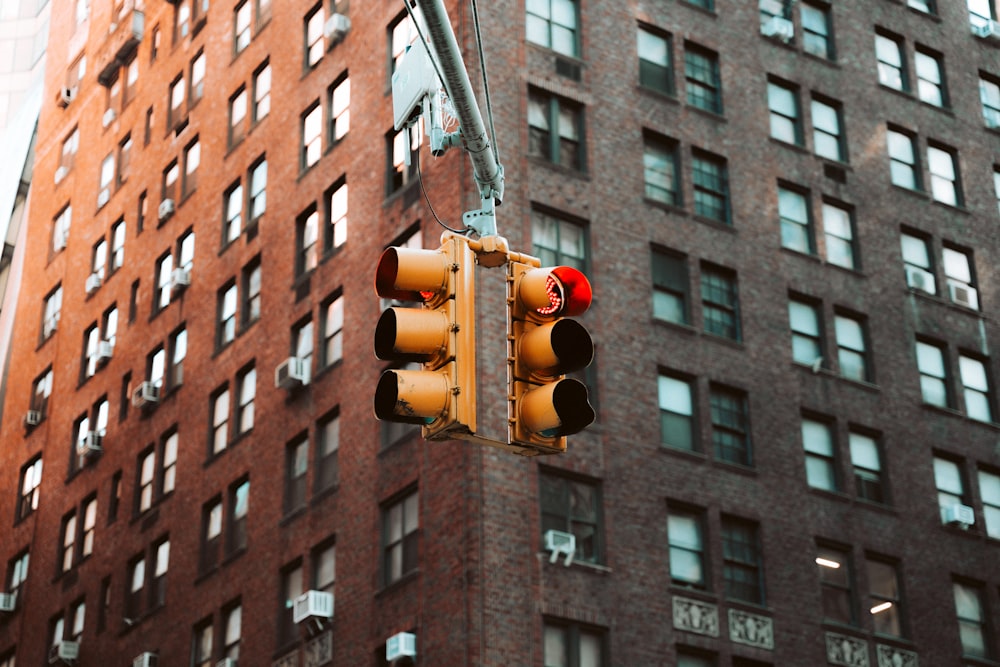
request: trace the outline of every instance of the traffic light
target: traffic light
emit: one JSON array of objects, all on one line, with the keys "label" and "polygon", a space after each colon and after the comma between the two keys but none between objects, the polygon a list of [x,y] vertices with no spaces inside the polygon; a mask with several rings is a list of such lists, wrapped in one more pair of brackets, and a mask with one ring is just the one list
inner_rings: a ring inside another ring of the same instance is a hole
[{"label": "traffic light", "polygon": [[389,369],[382,373],[375,392],[374,408],[377,419],[421,425],[424,439],[445,440],[476,432],[475,289],[475,256],[464,237],[446,236],[438,250],[390,247],[383,252],[376,267],[375,289],[380,297],[423,304],[419,308],[391,307],[383,312],[376,326],[374,345],[377,358],[388,361],[421,363],[422,370]]},{"label": "traffic light", "polygon": [[565,378],[564,374],[586,368],[592,361],[594,349],[590,335],[582,325],[563,316],[580,315],[589,308],[592,298],[591,286],[585,275],[577,269],[566,266],[542,268],[517,261],[510,261],[508,276],[509,400],[510,441],[548,453],[564,452],[566,448],[565,436],[577,433],[594,421],[595,413],[589,402],[586,385],[574,378]]}]

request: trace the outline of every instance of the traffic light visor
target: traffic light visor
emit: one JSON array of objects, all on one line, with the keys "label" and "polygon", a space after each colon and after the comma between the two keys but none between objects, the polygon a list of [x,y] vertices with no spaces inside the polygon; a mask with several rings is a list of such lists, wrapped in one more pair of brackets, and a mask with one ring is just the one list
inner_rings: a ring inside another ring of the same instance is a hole
[{"label": "traffic light visor", "polygon": [[394,247],[388,247],[382,254],[377,265],[375,283],[376,293],[381,297],[402,301],[431,302],[436,300],[435,296],[448,297],[442,294],[448,283],[449,258],[440,251]]},{"label": "traffic light visor", "polygon": [[581,271],[569,266],[560,266],[527,270],[521,278],[518,293],[524,305],[537,315],[547,317],[576,316],[582,314],[590,307],[592,300],[592,289],[588,279]]}]

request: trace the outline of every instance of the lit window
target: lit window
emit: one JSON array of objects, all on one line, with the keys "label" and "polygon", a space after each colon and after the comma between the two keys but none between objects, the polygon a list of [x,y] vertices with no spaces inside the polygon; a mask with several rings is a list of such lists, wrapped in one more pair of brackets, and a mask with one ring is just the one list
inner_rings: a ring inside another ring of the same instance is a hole
[{"label": "lit window", "polygon": [[869,612],[872,617],[874,628],[877,634],[903,637],[902,621],[901,596],[896,565],[892,563],[869,557],[866,562],[869,585],[869,593],[870,603]]},{"label": "lit window", "polygon": [[265,212],[266,206],[267,164],[266,160],[261,160],[250,169],[250,190],[249,215],[251,222],[258,220],[261,215]]},{"label": "lit window", "polygon": [[856,621],[852,570],[850,556],[847,551],[831,547],[821,547],[817,549],[816,561],[821,586],[822,606],[824,620],[847,625],[855,625]]}]

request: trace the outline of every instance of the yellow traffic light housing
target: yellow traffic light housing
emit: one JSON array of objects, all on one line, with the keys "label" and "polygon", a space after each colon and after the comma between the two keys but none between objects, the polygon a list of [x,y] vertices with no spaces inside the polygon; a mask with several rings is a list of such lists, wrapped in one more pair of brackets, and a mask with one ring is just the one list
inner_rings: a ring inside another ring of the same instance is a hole
[{"label": "yellow traffic light housing", "polygon": [[376,271],[375,288],[379,297],[421,303],[420,308],[390,307],[383,312],[376,326],[374,345],[377,358],[388,361],[421,363],[422,370],[389,369],[382,373],[375,392],[374,407],[377,419],[421,425],[424,439],[446,440],[476,433],[475,255],[464,237],[447,235],[438,250],[389,247],[380,257]]},{"label": "yellow traffic light housing", "polygon": [[577,322],[563,317],[583,314],[589,307],[592,299],[592,289],[585,275],[577,269],[566,266],[542,268],[522,261],[510,261],[508,267],[508,353],[509,443],[530,447],[542,453],[560,453],[566,451],[566,436],[577,433],[594,421],[595,413],[589,402],[586,386],[578,380],[564,377],[568,373],[585,368],[591,363],[594,351],[593,343],[587,330]]}]

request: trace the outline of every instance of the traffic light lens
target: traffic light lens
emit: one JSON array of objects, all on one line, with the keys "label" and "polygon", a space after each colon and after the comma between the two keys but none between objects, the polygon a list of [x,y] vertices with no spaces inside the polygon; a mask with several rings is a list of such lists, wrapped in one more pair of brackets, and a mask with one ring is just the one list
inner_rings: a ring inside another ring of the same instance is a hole
[{"label": "traffic light lens", "polygon": [[545,289],[549,302],[548,306],[535,309],[538,313],[545,316],[557,314],[561,311],[563,303],[563,292],[562,287],[553,275],[550,273],[546,279]]},{"label": "traffic light lens", "polygon": [[[589,281],[581,271],[569,266],[559,266],[551,269],[550,279],[554,279],[558,287],[558,310],[548,314],[557,314],[571,317],[583,314],[590,306],[592,302],[592,289]],[[549,290],[547,279],[546,289]]]}]

